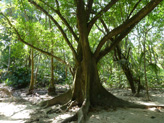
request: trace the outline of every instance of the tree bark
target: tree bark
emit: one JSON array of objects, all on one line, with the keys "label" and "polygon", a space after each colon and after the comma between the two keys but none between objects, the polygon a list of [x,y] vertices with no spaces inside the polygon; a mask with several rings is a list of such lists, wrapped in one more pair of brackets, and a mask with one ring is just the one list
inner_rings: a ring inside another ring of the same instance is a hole
[{"label": "tree bark", "polygon": [[31,49],[31,77],[29,89],[29,93],[27,94],[32,94],[34,89],[34,58],[33,54],[34,56],[33,49]]},{"label": "tree bark", "polygon": [[[90,105],[95,106],[104,106],[117,107],[125,105],[124,101],[120,99],[117,98],[110,93],[104,88],[100,82],[99,76],[98,73],[96,60],[92,55],[90,59],[91,60],[87,61],[88,62],[82,61],[82,62],[76,69],[75,77],[74,81],[73,92],[72,101],[77,101],[80,106],[81,106],[85,99],[88,98],[90,102]],[[89,84],[90,86],[87,85]],[[114,100],[114,104],[113,102]]]},{"label": "tree bark", "polygon": [[[53,60],[54,62],[53,57],[51,57],[51,78],[48,90],[48,94],[51,95],[56,95],[56,89],[54,83],[54,69]],[[51,53],[53,54],[53,49],[51,49]]]},{"label": "tree bark", "polygon": [[[136,89],[134,83],[133,75],[132,72],[127,64],[123,63],[122,65],[121,63],[121,66],[123,70],[123,71],[125,74],[131,88],[133,94],[137,93],[136,92]],[[118,60],[119,60],[123,59],[122,56],[121,50],[119,46],[117,45],[116,49],[117,48],[116,52],[117,50]],[[129,59],[124,59],[126,60],[127,60]]]}]

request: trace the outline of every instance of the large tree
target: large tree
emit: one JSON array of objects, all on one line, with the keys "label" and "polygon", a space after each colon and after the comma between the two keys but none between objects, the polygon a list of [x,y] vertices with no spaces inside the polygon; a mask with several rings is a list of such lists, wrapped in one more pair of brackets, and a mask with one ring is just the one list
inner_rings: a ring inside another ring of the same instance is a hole
[{"label": "large tree", "polygon": [[[39,10],[49,17],[53,23],[55,29],[59,31],[70,49],[72,53],[74,62],[74,71],[71,73],[74,73],[74,80],[73,85],[71,90],[50,100],[43,102],[42,105],[49,106],[56,104],[67,104],[68,107],[75,104],[82,108],[73,116],[63,121],[66,122],[74,120],[78,120],[79,122],[83,122],[86,118],[87,113],[91,107],[101,106],[106,107],[140,107],[144,108],[145,106],[138,105],[132,104],[117,98],[107,91],[102,85],[99,78],[97,66],[98,62],[106,55],[112,51],[119,43],[140,21],[142,19],[152,11],[162,0],[135,1],[127,0],[102,0],[101,2],[96,0],[67,0],[69,1],[61,0],[50,1],[38,0],[28,0],[29,3],[33,5]],[[52,56],[57,60],[65,64],[69,67],[71,66],[64,60],[59,57],[47,52],[42,49],[35,46],[26,41],[24,37],[22,37],[20,33],[21,31],[12,25],[11,21],[2,13],[5,18],[13,29],[17,35],[19,40],[24,43],[33,48],[40,51],[45,54]],[[104,22],[107,26],[110,21],[120,21],[114,26],[109,26],[107,27],[109,31],[104,36],[103,34],[98,38],[93,40],[91,37],[95,35],[98,30],[95,29],[95,23],[99,24],[99,20],[105,20]],[[120,5],[125,11],[119,11]],[[111,39],[111,43],[107,42]]]}]

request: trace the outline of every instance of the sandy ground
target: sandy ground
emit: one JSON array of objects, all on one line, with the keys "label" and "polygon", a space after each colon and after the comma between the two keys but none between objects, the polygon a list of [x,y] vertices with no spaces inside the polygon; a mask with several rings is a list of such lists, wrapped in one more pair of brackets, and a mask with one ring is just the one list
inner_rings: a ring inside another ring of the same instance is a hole
[{"label": "sandy ground", "polygon": [[[23,90],[18,90],[13,93],[14,97],[10,97],[10,98],[2,92],[0,92],[0,123],[59,123],[64,119],[75,113],[76,108],[68,112],[59,113],[55,112],[55,114],[52,109],[55,109],[60,106],[54,106],[49,108],[43,109],[36,105],[37,104],[41,101],[53,98],[47,95],[45,90],[39,90],[37,91],[37,95],[30,95],[26,96],[26,94],[27,90],[25,89]],[[88,119],[87,123],[164,123],[164,109],[159,108],[141,109],[119,108],[115,110],[110,109],[104,110],[96,110],[88,114]],[[142,92],[141,96],[139,97],[135,97],[130,94],[130,90],[124,89],[110,89],[109,91],[111,92],[118,97],[132,102],[149,105],[164,105],[164,89],[152,90],[150,92],[151,97],[151,101],[146,101],[146,97],[145,92]]]},{"label": "sandy ground", "polygon": [[[109,109],[109,111],[105,110],[102,110],[98,112],[94,112],[90,113],[90,117],[88,121],[88,123],[164,123],[164,109],[158,108],[141,109],[137,109],[125,108],[127,109],[121,108],[117,108],[117,109],[113,111]],[[142,104],[149,105],[164,105],[164,90],[151,90],[150,93],[151,96],[150,97],[151,101],[147,101],[147,100],[145,93],[147,92],[142,92],[141,96],[139,97],[135,97],[130,94],[130,90],[122,89],[113,89],[115,90],[110,90],[112,93],[118,97],[128,101]]]}]

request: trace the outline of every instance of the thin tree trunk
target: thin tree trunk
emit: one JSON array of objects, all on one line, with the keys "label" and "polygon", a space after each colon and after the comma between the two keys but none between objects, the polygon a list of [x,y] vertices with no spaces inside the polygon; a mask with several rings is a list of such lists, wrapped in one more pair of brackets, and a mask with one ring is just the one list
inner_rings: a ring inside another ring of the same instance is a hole
[{"label": "thin tree trunk", "polygon": [[34,56],[33,49],[31,49],[31,77],[29,89],[29,93],[27,94],[32,94],[34,89]]},{"label": "thin tree trunk", "polygon": [[29,53],[28,59],[29,63],[29,69],[31,66],[31,50],[30,48]]},{"label": "thin tree trunk", "polygon": [[11,64],[10,60],[11,54],[11,48],[9,44],[9,52],[8,65],[8,70],[7,68],[8,72],[10,68],[10,62]]},{"label": "thin tree trunk", "polygon": [[[51,78],[48,90],[48,94],[51,95],[56,95],[56,90],[55,85],[54,81],[55,83],[54,78],[54,67],[53,63],[54,61],[52,56],[51,59]],[[53,54],[53,49],[51,49],[51,53]]]}]

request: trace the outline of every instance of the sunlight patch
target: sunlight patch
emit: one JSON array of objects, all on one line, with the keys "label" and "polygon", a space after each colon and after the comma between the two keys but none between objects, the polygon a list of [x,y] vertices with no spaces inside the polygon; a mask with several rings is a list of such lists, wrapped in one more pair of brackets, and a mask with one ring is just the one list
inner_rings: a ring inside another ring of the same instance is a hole
[{"label": "sunlight patch", "polygon": [[30,118],[30,113],[34,112],[31,110],[24,110],[19,112],[18,112],[11,117],[13,119],[25,119]]},{"label": "sunlight patch", "polygon": [[[0,109],[0,114],[5,117],[10,117],[12,119],[19,119],[30,118],[30,115],[29,114],[33,111],[31,110],[26,110],[24,109],[28,106],[24,105],[17,105],[16,107],[14,103],[7,104],[9,103],[0,103],[0,107],[1,111]],[[1,122],[3,121],[0,122],[4,123],[6,121]],[[9,122],[8,120],[7,122]]]}]

